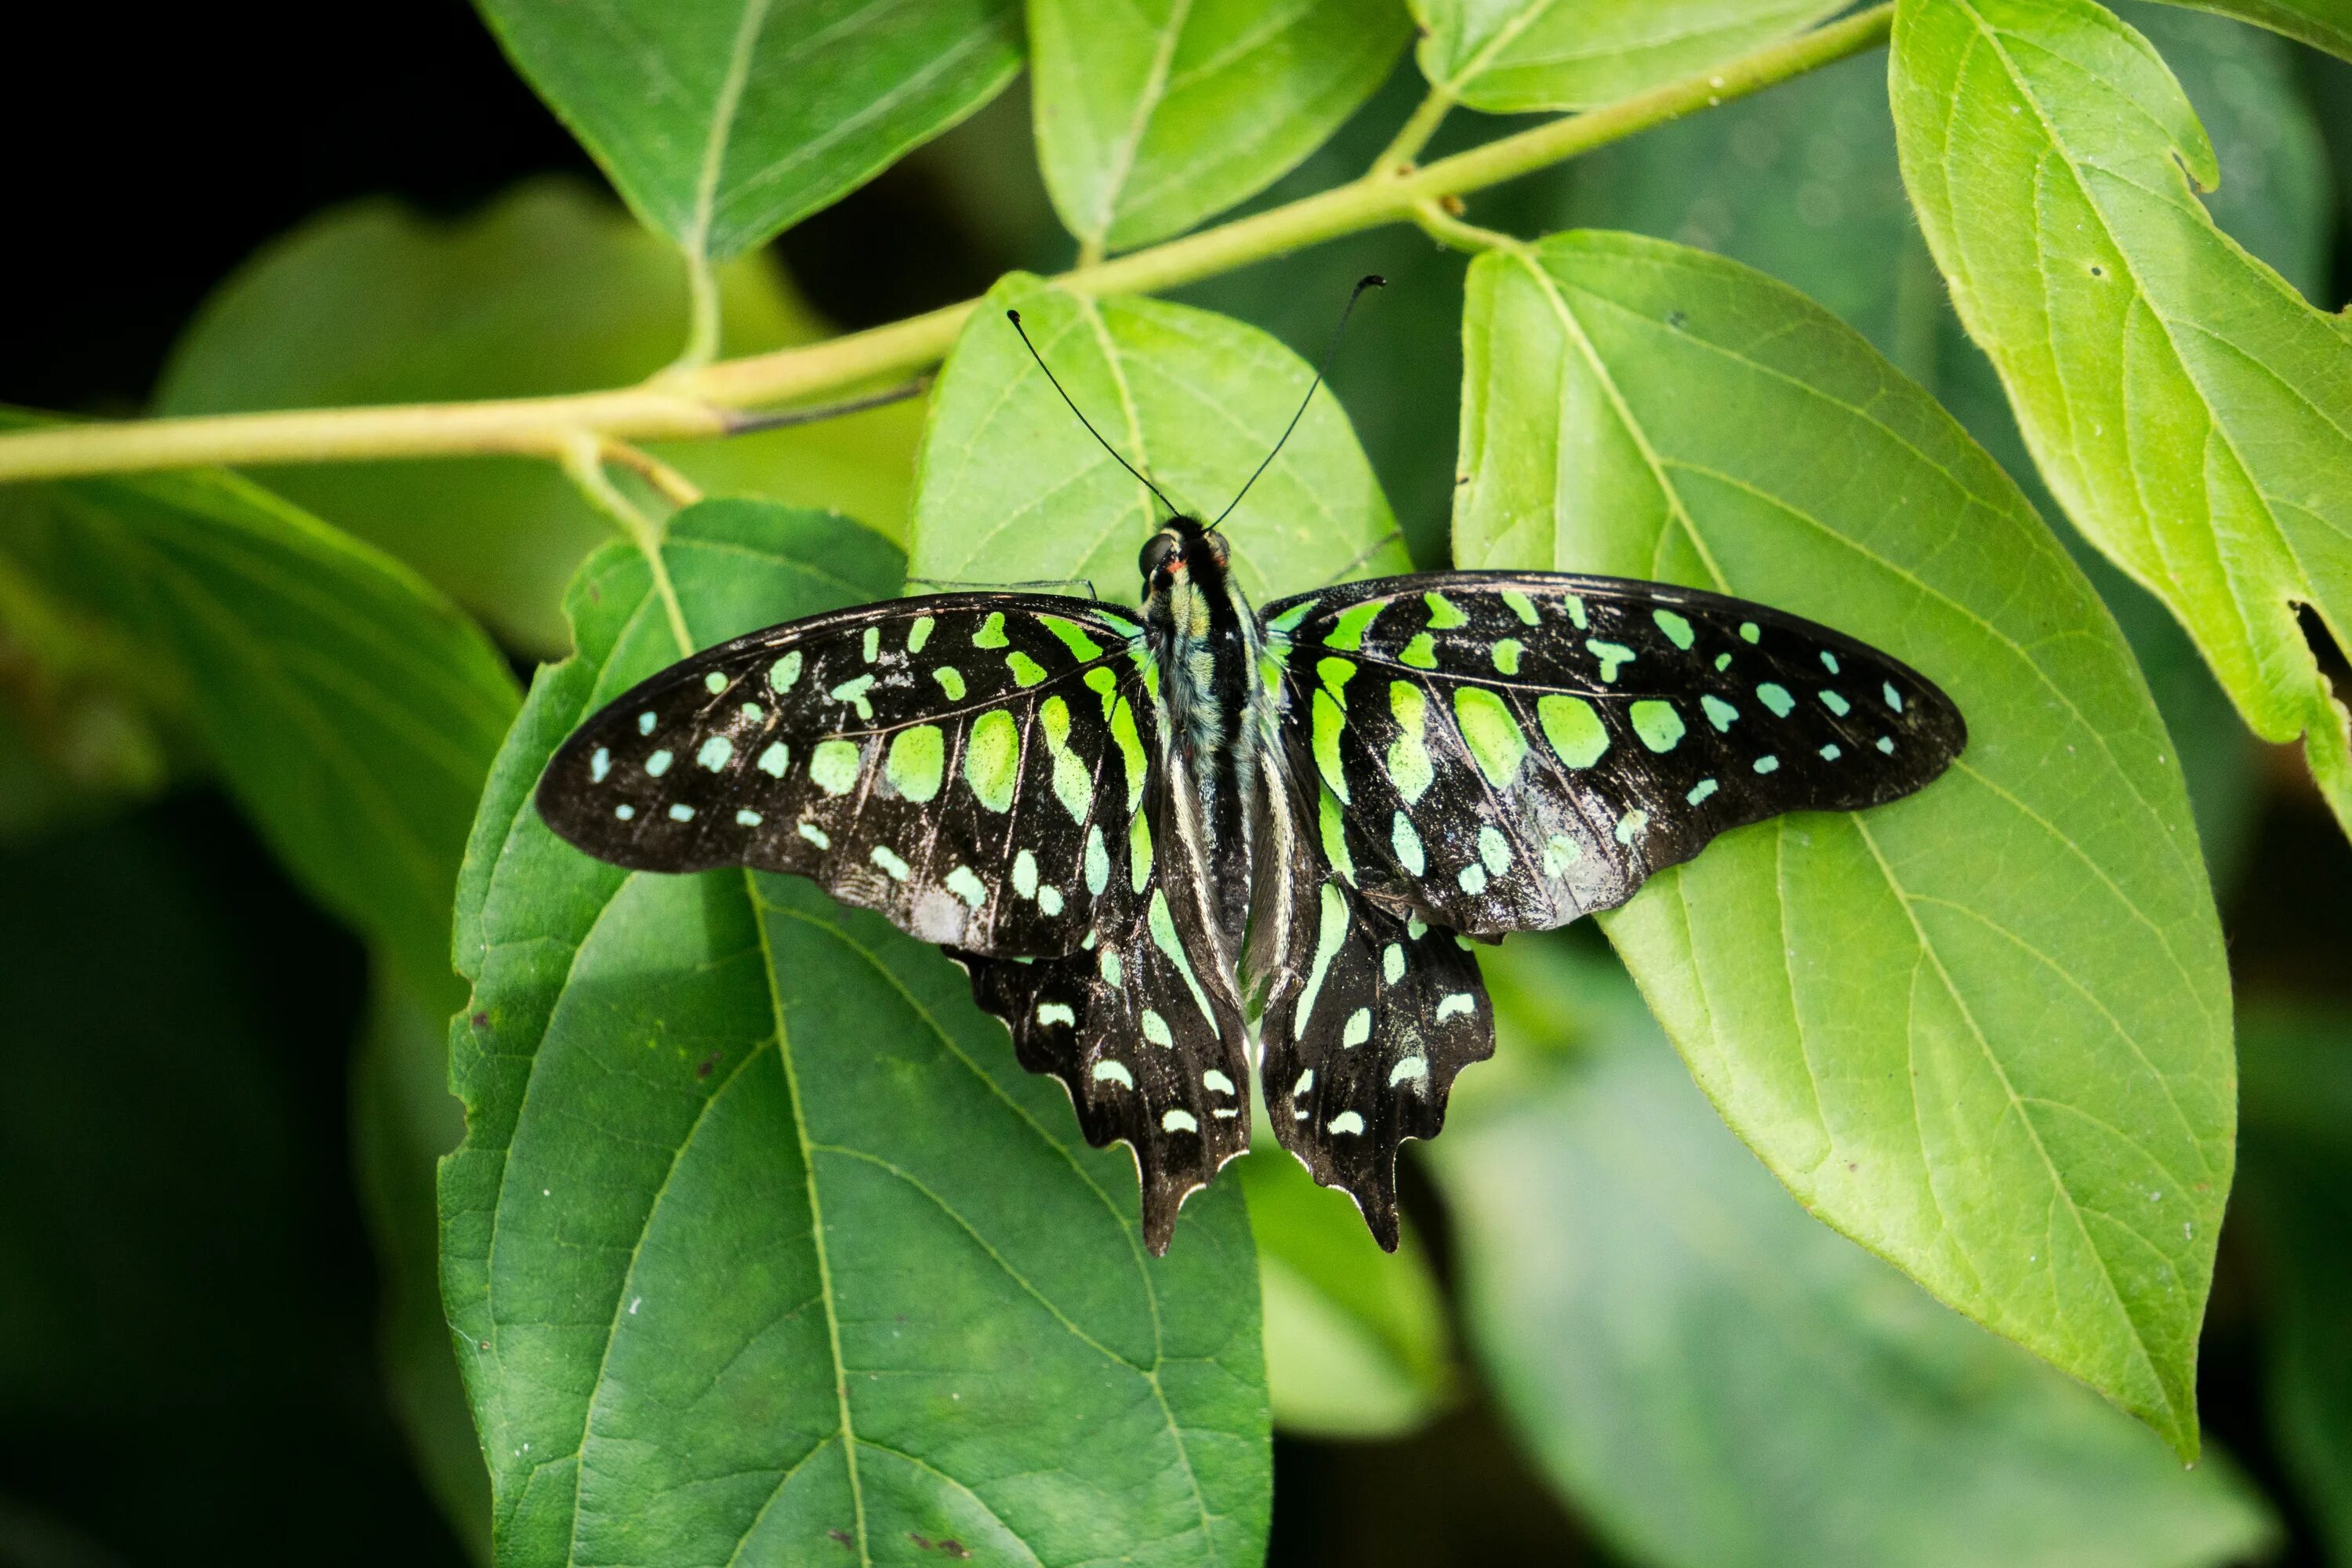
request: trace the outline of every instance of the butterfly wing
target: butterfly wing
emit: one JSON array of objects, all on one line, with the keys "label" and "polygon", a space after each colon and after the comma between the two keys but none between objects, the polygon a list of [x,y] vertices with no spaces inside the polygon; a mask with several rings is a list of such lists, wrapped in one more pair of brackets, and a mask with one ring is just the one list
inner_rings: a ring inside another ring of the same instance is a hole
[{"label": "butterfly wing", "polygon": [[1087,845],[1085,876],[1097,893],[1090,905],[1091,926],[1080,949],[1057,958],[994,958],[950,950],[970,970],[979,1004],[1006,1021],[1024,1067],[1057,1077],[1069,1091],[1083,1132],[1096,1147],[1124,1139],[1137,1153],[1146,1243],[1155,1255],[1165,1253],[1183,1199],[1249,1146],[1248,1035],[1228,959],[1211,932],[1209,882],[1184,846],[1192,842],[1172,818],[1191,799],[1186,789],[1163,787],[1156,771],[1169,765],[1155,749],[1153,785],[1118,834]]},{"label": "butterfly wing", "polygon": [[1076,950],[1093,926],[1087,858],[1141,805],[1152,749],[1150,705],[1140,698],[1141,627],[1088,600],[1002,593],[942,595],[866,605],[767,628],[696,655],[646,680],[590,719],[554,754],[536,792],[540,813],[556,833],[590,854],[631,868],[681,872],[730,864],[806,875],[844,902],[877,910],[913,936],[987,954],[1060,955]]},{"label": "butterfly wing", "polygon": [[1354,583],[1268,606],[1269,650],[1281,665],[1284,742],[1295,776],[1318,793],[1316,839],[1343,879],[1371,901],[1474,935],[1549,928],[1625,902],[1653,871],[1690,859],[1719,832],[1794,810],[1856,810],[1895,800],[1933,781],[1962,750],[1967,731],[1956,707],[1931,682],[1896,659],[1823,626],[1740,600],[1655,584],[1559,574],[1437,574]]},{"label": "butterfly wing", "polygon": [[1493,1016],[1467,942],[1454,932],[1377,904],[1359,891],[1320,849],[1312,773],[1299,778],[1286,757],[1268,754],[1267,859],[1253,913],[1252,970],[1266,985],[1260,1026],[1261,1083],[1274,1133],[1323,1184],[1340,1187],[1354,1196],[1378,1242],[1391,1251],[1399,1240],[1394,1170],[1397,1146],[1406,1138],[1433,1138],[1441,1129],[1449,1086],[1462,1068],[1493,1054]]}]

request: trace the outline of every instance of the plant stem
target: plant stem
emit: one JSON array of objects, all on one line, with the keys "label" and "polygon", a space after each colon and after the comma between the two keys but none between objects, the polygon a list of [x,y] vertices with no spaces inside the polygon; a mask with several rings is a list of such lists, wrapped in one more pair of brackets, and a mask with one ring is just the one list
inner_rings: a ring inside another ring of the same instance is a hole
[{"label": "plant stem", "polygon": [[1369,173],[1373,175],[1400,174],[1409,172],[1418,155],[1454,105],[1454,100],[1444,88],[1433,87],[1391,142],[1375,160]]},{"label": "plant stem", "polygon": [[[929,366],[945,356],[978,301],[965,301],[887,325],[807,346],[665,372],[639,387],[564,396],[209,416],[44,428],[0,436],[0,481],[223,464],[253,465],[484,453],[530,454],[569,463],[579,434],[644,440],[723,437],[742,421],[728,410],[795,402]],[[1744,96],[1883,43],[1892,22],[1891,2],[1604,107],[1540,125],[1406,172],[1379,172],[1298,201],[1125,256],[1083,265],[1055,279],[1061,288],[1087,296],[1158,292],[1383,224],[1419,221],[1422,205],[1495,185],[1606,145],[1682,115]],[[1412,123],[1441,113],[1426,100]]]},{"label": "plant stem", "polygon": [[676,507],[689,506],[704,499],[703,492],[686,475],[640,447],[610,437],[602,439],[599,449],[603,459],[632,469]]},{"label": "plant stem", "polygon": [[577,430],[563,443],[558,458],[563,469],[592,505],[615,521],[644,554],[668,622],[682,654],[691,653],[695,646],[662,552],[662,530],[658,524],[635,508],[604,471],[604,442],[593,434]]},{"label": "plant stem", "polygon": [[1414,213],[1415,223],[1433,237],[1450,247],[1475,255],[1494,249],[1523,249],[1525,244],[1513,236],[1471,224],[1453,215],[1441,201],[1429,201],[1419,205]]}]

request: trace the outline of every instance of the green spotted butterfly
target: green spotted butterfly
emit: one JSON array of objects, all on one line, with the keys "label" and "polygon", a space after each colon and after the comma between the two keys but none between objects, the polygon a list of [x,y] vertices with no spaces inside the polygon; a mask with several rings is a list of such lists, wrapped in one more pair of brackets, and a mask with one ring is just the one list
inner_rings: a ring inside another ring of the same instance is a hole
[{"label": "green spotted butterfly", "polygon": [[1722,831],[1793,810],[1858,810],[1896,799],[1935,780],[1966,744],[1962,717],[1935,685],[1895,658],[1821,626],[1739,600],[1651,583],[1552,574],[1436,573],[1348,583],[1252,608],[1228,575],[1226,542],[1212,525],[1174,514],[1142,548],[1143,603],[1133,616],[1090,599],[1015,591],[950,593],[866,605],[771,627],[696,655],[645,682],[589,720],[552,757],[536,795],[545,822],[577,847],[626,868],[677,873],[729,865],[799,874],[948,952],[968,969],[979,1004],[1006,1021],[1023,1065],[1061,1079],[1092,1144],[1124,1139],[1137,1153],[1147,1243],[1164,1252],[1183,1199],[1248,1146],[1253,1055],[1275,1134],[1322,1183],[1351,1193],[1382,1247],[1396,1245],[1395,1152],[1402,1140],[1437,1134],[1454,1075],[1493,1052],[1493,1021],[1469,940],[1550,928],[1624,902],[1654,870],[1688,860]]}]

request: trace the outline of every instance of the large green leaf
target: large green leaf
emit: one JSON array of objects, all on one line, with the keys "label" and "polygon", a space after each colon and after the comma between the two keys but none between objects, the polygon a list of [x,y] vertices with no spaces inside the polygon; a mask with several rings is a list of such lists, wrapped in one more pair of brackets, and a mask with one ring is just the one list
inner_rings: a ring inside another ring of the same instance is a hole
[{"label": "large green leaf", "polygon": [[1018,0],[622,0],[590,7],[560,0],[477,0],[518,69],[579,138],[642,220],[694,256],[722,259],[746,250],[864,183],[910,148],[940,133],[987,101],[1010,80],[1019,64]]},{"label": "large green leaf", "polygon": [[1381,85],[1411,33],[1399,0],[1231,0],[1202,5],[1192,0],[1152,0],[1107,6],[1091,0],[1028,0],[1038,153],[1055,205],[1069,230],[1091,247],[1128,247],[1175,234],[1255,193],[1312,152]]},{"label": "large green leaf", "polygon": [[[969,1552],[988,1562],[1245,1563],[1262,1550],[1268,1500],[1267,1420],[1249,1229],[1232,1184],[1195,1200],[1163,1261],[1143,1251],[1130,1156],[1085,1148],[1059,1086],[1020,1070],[1003,1028],[973,1008],[964,977],[942,956],[795,879],[725,871],[688,878],[622,873],[555,840],[528,802],[551,748],[593,709],[678,655],[640,558],[616,546],[591,559],[570,597],[580,652],[538,679],[486,794],[459,899],[459,958],[475,996],[452,1030],[453,1077],[469,1112],[467,1142],[443,1167],[444,1289],[492,1474],[499,1561],[512,1564],[579,1561],[927,1563]],[[843,519],[753,501],[709,501],[677,515],[664,558],[699,641],[898,591],[897,550]]]},{"label": "large green leaf", "polygon": [[[1273,337],[1224,316],[1144,299],[1085,300],[1017,273],[1002,281],[972,316],[941,372],[918,468],[909,572],[922,580],[992,583],[1052,578],[1085,578],[1105,597],[1127,601],[1137,592],[1136,553],[1164,511],[1066,408],[1004,316],[1016,307],[1037,350],[1095,426],[1180,506],[1213,519],[1273,447],[1306,393],[1313,372]],[[1227,522],[1236,581],[1255,601],[1369,572],[1409,569],[1393,518],[1341,409],[1319,392],[1289,440]]]},{"label": "large green leaf", "polygon": [[174,689],[208,759],[273,849],[323,905],[388,950],[409,973],[425,978],[446,973],[451,889],[481,784],[517,703],[511,676],[480,631],[405,568],[233,475],[200,472],[148,478],[81,480],[0,491],[0,549],[68,603],[119,629]]},{"label": "large green leaf", "polygon": [[[1580,161],[1554,226],[1627,228],[1720,252],[1765,270],[1832,310],[1937,397],[2006,468],[2045,517],[2055,516],[1990,364],[1958,327],[1903,190],[1887,106],[1885,61],[1874,57],[1837,63],[1762,94],[1665,126]],[[2226,179],[2207,204],[2223,228],[2307,290],[2325,278],[2331,200],[2316,118],[2298,93],[2292,46],[2221,18],[2126,0],[2122,9],[2164,49],[2207,121]],[[2161,605],[2068,531],[2065,537],[2129,638],[2181,757],[2208,860],[2224,886],[2247,838],[2257,797],[2258,752],[2187,635]]]},{"label": "large green leaf", "polygon": [[[1336,1189],[1318,1187],[1303,1164],[1264,1137],[1235,1167],[1246,1196],[1258,1248],[1267,1377],[1275,1425],[1289,1435],[1354,1438],[1393,1436],[1418,1427],[1440,1409],[1453,1392],[1454,1377],[1443,1297],[1417,1230],[1407,1225],[1397,1253],[1384,1253],[1370,1235],[1352,1200]],[[1262,1102],[1253,1107],[1258,1128],[1266,1126]]]},{"label": "large green leaf", "polygon": [[1495,111],[1575,109],[1605,103],[1687,74],[1801,28],[1843,8],[1843,0],[1410,0],[1423,34],[1417,59],[1431,84],[1474,108]]},{"label": "large green leaf", "polygon": [[2313,310],[2288,282],[2220,231],[2189,187],[2219,177],[2210,144],[2179,85],[2143,37],[2089,0],[1906,0],[1897,13],[1891,88],[1905,177],[1965,325],[1997,366],[2039,468],[2071,519],[2105,552],[2166,602],[2192,634],[2252,729],[2273,742],[2304,737],[2310,766],[2340,821],[2352,828],[2352,734],[2297,621],[2299,605],[2314,610],[2340,645],[2352,643],[2352,322]]},{"label": "large green leaf", "polygon": [[2278,1450],[2335,1562],[2352,1563],[2352,1255],[2346,1247],[2347,1208],[2352,1208],[2352,1013],[2312,1007],[2289,1009],[2273,1005],[2247,1011],[2240,1026],[2244,1069],[2243,1205],[2267,1292],[2268,1414]]},{"label": "large green leaf", "polygon": [[2347,59],[2352,59],[2352,5],[2346,0],[2169,0],[2264,26]]},{"label": "large green leaf", "polygon": [[[2184,1471],[2158,1438],[2080,1386],[1938,1305],[1884,1264],[1807,1217],[1710,1112],[1639,1005],[1609,1008],[1607,1025],[1522,1080],[1507,1103],[1487,1097],[1430,1150],[1454,1210],[1467,1325],[1503,1409],[1549,1477],[1634,1561],[1664,1568],[1900,1563],[1912,1568],[2173,1568],[2244,1561],[2275,1532],[2261,1503],[2221,1465]],[[1553,967],[1592,1002],[1632,988],[1605,959],[1574,960],[1565,943],[1517,940],[1486,960],[1489,972]],[[1542,1045],[1572,1034],[1555,1015],[1539,1026]],[[1505,1058],[1528,1047],[1506,1035]]]},{"label": "large green leaf", "polygon": [[1480,258],[1471,274],[1457,557],[1464,565],[1555,567],[1666,579],[1748,596],[1835,625],[1915,664],[1949,690],[1970,725],[1969,749],[1947,777],[1912,799],[1863,815],[1788,817],[1727,836],[1690,866],[1664,873],[1604,923],[1726,1121],[1819,1216],[1906,1269],[1938,1296],[2106,1392],[2193,1453],[2195,1345],[2231,1168],[2233,1104],[2228,985],[2215,915],[2176,760],[2114,622],[2000,470],[1934,403],[1826,311],[1741,265],[1634,236],[1579,233]]},{"label": "large green leaf", "polygon": [[[268,247],[214,293],[175,348],[155,396],[159,414],[543,395],[630,385],[668,363],[688,331],[687,268],[675,250],[570,180],[530,181],[457,223],[425,219],[387,200],[362,203],[317,216]],[[269,468],[257,476],[298,502],[407,561],[520,647],[551,655],[565,647],[562,590],[584,556],[613,531],[551,462],[517,457]],[[839,509],[895,534],[902,526],[921,411],[911,402],[835,421],[747,437],[652,447],[705,489]],[[727,353],[751,353],[816,340],[826,332],[767,255],[732,262],[718,273]]]}]

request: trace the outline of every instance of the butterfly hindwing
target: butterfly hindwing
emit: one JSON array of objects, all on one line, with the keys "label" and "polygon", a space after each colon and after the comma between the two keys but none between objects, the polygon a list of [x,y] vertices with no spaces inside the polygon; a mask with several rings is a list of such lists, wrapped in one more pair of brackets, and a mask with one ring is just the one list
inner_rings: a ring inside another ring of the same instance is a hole
[{"label": "butterfly hindwing", "polygon": [[[1269,810],[1269,855],[1281,857],[1262,884],[1254,923],[1252,970],[1265,980],[1260,1056],[1263,1091],[1274,1133],[1323,1184],[1342,1187],[1355,1197],[1376,1239],[1391,1251],[1397,1244],[1395,1153],[1402,1140],[1437,1136],[1453,1079],[1464,1067],[1492,1056],[1493,1015],[1467,941],[1446,930],[1381,907],[1352,888],[1323,853],[1303,800],[1314,781],[1293,777]],[[1269,771],[1288,769],[1277,756],[1267,760]]]},{"label": "butterfly hindwing", "polygon": [[1210,932],[1208,883],[1174,818],[1182,803],[1155,776],[1139,807],[1106,844],[1105,859],[1089,859],[1088,882],[1100,881],[1090,906],[1092,924],[1079,950],[1056,958],[994,958],[950,950],[971,971],[976,1000],[1007,1023],[1024,1067],[1057,1077],[1067,1087],[1084,1135],[1097,1147],[1122,1139],[1137,1152],[1146,1242],[1155,1254],[1165,1252],[1182,1201],[1249,1144],[1248,1035],[1228,960]]},{"label": "butterfly hindwing", "polygon": [[916,937],[982,952],[1058,955],[1076,949],[1091,926],[1089,870],[1142,802],[1149,755],[1159,746],[1138,626],[1088,601],[1025,594],[949,594],[866,605],[760,631],[692,657],[639,685],[583,724],[552,758],[537,793],[541,815],[563,838],[604,859],[634,868],[679,872],[728,864],[807,875],[843,901],[877,910]]},{"label": "butterfly hindwing", "polygon": [[1280,667],[1286,749],[1297,777],[1319,792],[1315,833],[1328,858],[1372,901],[1477,935],[1549,928],[1625,901],[1654,870],[1690,859],[1717,833],[1792,810],[1857,810],[1900,797],[1938,775],[1966,742],[1959,713],[1930,682],[1896,660],[1828,628],[1738,600],[1649,583],[1556,574],[1438,574],[1352,583],[1268,606],[1269,649]]}]

